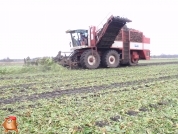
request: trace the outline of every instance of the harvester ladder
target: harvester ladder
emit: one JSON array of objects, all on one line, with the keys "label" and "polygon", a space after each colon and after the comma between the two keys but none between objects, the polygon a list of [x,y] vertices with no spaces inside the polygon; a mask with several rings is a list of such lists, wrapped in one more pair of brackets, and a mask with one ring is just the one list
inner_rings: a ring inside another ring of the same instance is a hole
[{"label": "harvester ladder", "polygon": [[111,12],[110,14],[109,12],[99,24],[96,28],[96,32],[97,32],[101,31],[103,27],[107,21],[110,16],[112,16]]},{"label": "harvester ladder", "polygon": [[127,30],[123,29],[125,30],[122,30],[122,36],[123,44],[122,57],[123,63],[129,63],[130,57],[130,32],[129,34],[130,31],[126,29]]}]

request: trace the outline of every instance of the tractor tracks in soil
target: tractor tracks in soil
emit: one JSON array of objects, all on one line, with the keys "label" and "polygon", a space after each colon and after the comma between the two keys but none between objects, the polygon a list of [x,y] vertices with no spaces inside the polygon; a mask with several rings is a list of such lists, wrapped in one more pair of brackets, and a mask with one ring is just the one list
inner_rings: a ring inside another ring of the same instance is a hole
[{"label": "tractor tracks in soil", "polygon": [[[28,95],[14,96],[11,98],[5,99],[1,99],[0,101],[0,105],[7,104],[12,104],[16,102],[31,101],[33,101],[41,99],[48,99],[53,98],[60,97],[64,95],[73,95],[83,93],[94,93],[99,91],[112,89],[115,88],[120,88],[134,86],[136,85],[142,87],[139,85],[144,85],[148,86],[150,82],[159,81],[157,82],[164,80],[168,80],[178,78],[178,75],[174,75],[170,76],[164,76],[156,78],[150,78],[145,80],[129,81],[127,82],[113,83],[109,85],[105,85],[84,87],[71,89],[63,90],[60,89],[49,92],[46,92],[37,94]],[[126,90],[119,90],[122,91],[128,91]],[[137,89],[133,88],[131,89],[135,90]]]}]

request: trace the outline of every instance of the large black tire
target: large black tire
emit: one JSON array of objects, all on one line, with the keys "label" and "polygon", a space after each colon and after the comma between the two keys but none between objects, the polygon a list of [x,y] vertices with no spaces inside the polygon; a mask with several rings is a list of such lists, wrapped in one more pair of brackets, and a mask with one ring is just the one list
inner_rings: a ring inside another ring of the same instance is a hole
[{"label": "large black tire", "polygon": [[137,66],[138,64],[138,60],[133,60],[135,61],[130,60],[129,65],[130,66]]},{"label": "large black tire", "polygon": [[105,67],[113,68],[117,68],[120,64],[120,56],[118,52],[114,50],[108,50],[110,51],[106,51],[102,56],[102,65]]},{"label": "large black tire", "polygon": [[92,50],[87,50],[83,52],[80,58],[80,63],[83,68],[90,69],[94,69],[98,68],[100,64],[100,59],[101,61],[100,56],[97,51],[94,51],[93,49],[93,53],[92,55]]}]

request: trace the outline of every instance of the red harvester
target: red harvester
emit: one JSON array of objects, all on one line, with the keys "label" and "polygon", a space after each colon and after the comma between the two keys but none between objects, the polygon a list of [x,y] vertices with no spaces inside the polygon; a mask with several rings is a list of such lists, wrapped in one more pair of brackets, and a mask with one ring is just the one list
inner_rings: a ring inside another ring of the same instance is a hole
[{"label": "red harvester", "polygon": [[126,23],[128,22],[132,22],[129,19],[111,15],[107,21],[103,26],[102,28],[98,29],[97,30],[95,26],[90,26],[88,30],[83,29],[73,30],[69,30],[65,32],[70,34],[71,38],[70,46],[72,51],[69,56],[62,56],[61,51],[58,54],[55,58],[55,61],[64,66],[68,66],[72,68],[76,68],[80,67],[90,69],[95,69],[101,67],[99,66],[111,68],[115,68],[121,65],[129,65],[133,66],[138,64],[139,59],[145,60],[149,60],[150,58],[150,51],[149,47],[150,42],[150,38],[145,37],[142,32],[129,28],[127,28]]}]

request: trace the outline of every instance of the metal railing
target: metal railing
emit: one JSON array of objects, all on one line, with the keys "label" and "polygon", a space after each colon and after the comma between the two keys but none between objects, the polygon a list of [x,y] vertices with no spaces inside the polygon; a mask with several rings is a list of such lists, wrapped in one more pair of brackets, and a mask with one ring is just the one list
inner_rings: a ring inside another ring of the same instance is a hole
[{"label": "metal railing", "polygon": [[105,17],[96,28],[96,33],[98,33],[97,36],[97,42],[99,39],[100,33],[104,25],[107,21],[110,16],[111,18],[112,13],[108,13]]},{"label": "metal railing", "polygon": [[106,23],[108,19],[112,14],[113,13],[108,13],[105,17],[96,28],[96,31],[98,31],[103,28],[104,24]]}]

